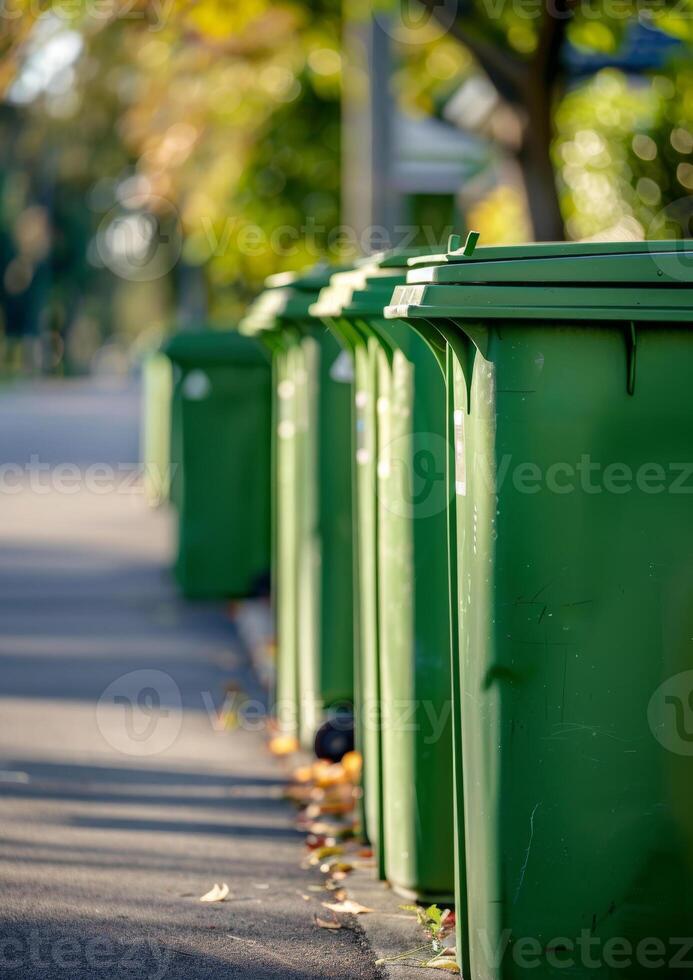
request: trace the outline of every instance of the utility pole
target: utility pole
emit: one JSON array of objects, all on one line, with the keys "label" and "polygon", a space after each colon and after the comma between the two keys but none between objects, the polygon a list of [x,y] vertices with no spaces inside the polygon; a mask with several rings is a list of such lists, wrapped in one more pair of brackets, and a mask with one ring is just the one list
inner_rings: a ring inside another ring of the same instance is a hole
[{"label": "utility pole", "polygon": [[392,237],[396,220],[397,200],[391,177],[393,158],[393,102],[390,89],[391,67],[391,37],[385,15],[359,12],[359,3],[355,13],[348,3],[345,7],[344,46],[346,60],[342,115],[342,204],[343,222],[356,237],[363,251],[377,250],[386,246]]}]

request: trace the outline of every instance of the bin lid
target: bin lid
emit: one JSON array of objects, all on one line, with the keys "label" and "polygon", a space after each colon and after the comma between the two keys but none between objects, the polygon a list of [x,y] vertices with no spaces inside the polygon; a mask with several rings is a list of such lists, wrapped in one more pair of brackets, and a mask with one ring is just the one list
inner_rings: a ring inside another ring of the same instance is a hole
[{"label": "bin lid", "polygon": [[328,285],[321,290],[318,298],[311,308],[312,316],[326,318],[342,316],[381,316],[395,286],[406,281],[407,263],[410,258],[429,254],[427,247],[414,247],[405,249],[393,249],[374,254],[361,260],[353,269],[333,274]]},{"label": "bin lid", "polygon": [[658,319],[693,323],[693,291],[655,287],[630,288],[557,286],[531,286],[511,285],[500,288],[496,285],[404,285],[395,288],[391,301],[384,311],[385,318],[474,319],[532,319],[650,321]]},{"label": "bin lid", "polygon": [[233,330],[214,330],[194,331],[178,332],[162,346],[162,351],[173,362],[184,367],[241,364],[266,364],[267,360],[262,350],[251,337],[244,336]]},{"label": "bin lid", "polygon": [[331,276],[336,272],[350,267],[342,265],[338,266],[331,265],[325,262],[320,262],[304,270],[279,273],[267,277],[264,284],[266,289],[292,287],[303,290],[318,290],[329,283]]},{"label": "bin lid", "polygon": [[329,286],[325,287],[311,307],[312,315],[319,318],[328,318],[361,314],[382,316],[382,312],[390,297],[395,286],[406,281],[406,268],[395,269],[381,268],[375,265],[364,266],[347,273],[341,273],[333,276]]},{"label": "bin lid", "polygon": [[693,283],[693,240],[668,241],[588,243],[542,243],[514,246],[471,247],[466,255],[463,248],[450,251],[443,257],[431,256],[432,261],[427,267],[422,259],[411,270],[408,282],[467,283],[544,283],[555,282],[580,284],[603,283],[626,283],[683,285]]},{"label": "bin lid", "polygon": [[527,318],[574,320],[624,319],[647,320],[660,318],[680,321],[692,319],[693,307],[693,240],[608,243],[553,243],[475,248],[475,237],[462,248],[454,248],[443,256],[431,256],[431,262],[410,268],[406,284],[395,289],[386,317]]},{"label": "bin lid", "polygon": [[281,273],[268,277],[265,282],[265,291],[251,304],[246,315],[241,322],[240,328],[244,333],[249,333],[280,328],[299,321],[311,324],[317,322],[310,310],[321,289],[329,283],[332,276],[337,272],[345,269],[344,266],[332,266],[321,263],[304,271]]}]

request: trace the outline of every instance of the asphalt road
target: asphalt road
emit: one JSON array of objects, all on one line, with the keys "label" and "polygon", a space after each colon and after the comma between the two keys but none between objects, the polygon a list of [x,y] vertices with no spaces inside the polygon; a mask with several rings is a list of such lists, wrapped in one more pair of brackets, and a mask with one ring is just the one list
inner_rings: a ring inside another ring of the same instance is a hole
[{"label": "asphalt road", "polygon": [[[325,931],[312,923],[320,904],[300,863],[302,850],[289,807],[282,801],[283,771],[266,751],[263,733],[220,730],[216,715],[229,680],[253,696],[258,691],[227,611],[219,605],[186,605],[178,599],[166,572],[172,537],[168,515],[147,510],[132,471],[137,458],[137,391],[132,387],[90,381],[10,387],[0,390],[0,977],[24,980],[254,978],[369,978],[378,976],[373,954],[359,930]],[[229,901],[203,905],[198,898],[222,880],[231,887]]]}]

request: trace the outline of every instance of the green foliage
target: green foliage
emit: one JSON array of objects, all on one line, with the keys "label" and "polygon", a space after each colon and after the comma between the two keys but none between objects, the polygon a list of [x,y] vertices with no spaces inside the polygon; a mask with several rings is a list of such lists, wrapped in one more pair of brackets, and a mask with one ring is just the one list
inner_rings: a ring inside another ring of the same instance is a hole
[{"label": "green foliage", "polygon": [[[179,219],[185,263],[202,271],[215,319],[221,322],[236,316],[270,273],[309,264],[329,252],[330,233],[340,222],[340,103],[343,69],[341,0],[196,0],[113,0],[108,18],[98,4],[13,1],[21,17],[7,19],[1,43],[0,90],[7,90],[23,69],[41,11],[55,10],[59,28],[79,32],[84,46],[67,83],[51,85],[31,102],[9,109],[4,123],[11,128],[0,161],[0,253],[9,277],[0,287],[2,303],[16,323],[63,331],[85,308],[108,330],[113,309],[122,320],[119,291],[132,287],[109,276],[94,254],[94,236],[121,213],[123,188],[134,186],[142,210],[168,208]],[[661,237],[671,233],[677,205],[693,191],[693,70],[682,62],[634,85],[618,72],[606,71],[565,93],[550,91],[557,135],[552,149],[568,236],[576,238],[615,230],[622,235]],[[395,61],[393,88],[398,105],[407,111],[433,113],[481,63],[508,101],[521,103],[548,24],[542,0],[460,0],[454,24],[420,26],[423,0],[401,0],[412,7],[411,18],[392,17]],[[636,0],[588,0],[572,6],[564,37],[588,51],[615,52],[635,17]],[[503,185],[474,206],[469,217],[488,241],[508,233],[527,235],[520,193]],[[675,37],[693,42],[693,1],[651,2],[651,23]],[[348,12],[395,14],[400,0],[353,0]],[[52,224],[50,261],[26,230],[43,224]],[[166,288],[148,307],[165,319]]]},{"label": "green foliage", "polygon": [[691,129],[693,90],[693,70],[688,62],[672,67],[669,74],[658,73],[634,87],[620,71],[608,70],[568,94],[557,112],[556,123],[558,134],[555,146],[555,157],[562,190],[562,203],[570,237],[577,238],[613,232],[613,237],[634,238],[660,238],[689,236],[691,231],[687,224],[691,212],[685,202],[693,187],[693,136]]},{"label": "green foliage", "polygon": [[437,940],[445,928],[445,923],[448,913],[441,909],[435,904],[425,907],[414,905],[406,905],[400,906],[401,910],[414,912],[419,923],[431,936],[432,940]]}]

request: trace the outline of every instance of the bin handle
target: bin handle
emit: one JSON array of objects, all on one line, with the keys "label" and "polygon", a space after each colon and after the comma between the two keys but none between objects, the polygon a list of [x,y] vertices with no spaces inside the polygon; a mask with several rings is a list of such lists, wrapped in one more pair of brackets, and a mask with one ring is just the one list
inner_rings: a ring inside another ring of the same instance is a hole
[{"label": "bin handle", "polygon": [[634,321],[630,321],[626,328],[625,340],[626,344],[627,372],[627,391],[629,395],[633,396],[635,391],[636,369],[637,339],[636,326]]}]

